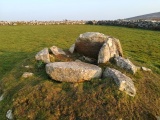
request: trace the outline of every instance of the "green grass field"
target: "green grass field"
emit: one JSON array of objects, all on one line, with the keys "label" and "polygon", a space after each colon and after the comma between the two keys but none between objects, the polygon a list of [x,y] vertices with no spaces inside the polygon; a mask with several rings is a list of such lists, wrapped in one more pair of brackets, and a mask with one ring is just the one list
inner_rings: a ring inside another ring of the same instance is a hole
[{"label": "green grass field", "polygon": [[[12,109],[16,120],[17,119],[23,120],[32,119],[42,120],[49,119],[54,120],[58,119],[83,120],[93,119],[97,120],[116,119],[154,119],[154,116],[160,116],[160,42],[159,31],[154,31],[137,29],[111,26],[101,26],[79,25],[54,25],[52,26],[0,26],[0,96],[3,92],[5,94],[4,100],[0,102],[0,120],[4,120],[6,119],[5,115],[8,109]],[[152,69],[153,73],[151,73],[140,71],[134,75],[127,73],[134,81],[137,91],[137,95],[133,98],[117,90],[117,89],[113,81],[108,79],[98,80],[97,79],[75,85],[71,83],[61,83],[53,81],[47,76],[43,68],[37,68],[36,62],[34,59],[35,54],[42,49],[46,47],[57,46],[66,50],[74,43],[78,35],[85,32],[98,32],[118,38],[121,42],[124,54],[125,57],[130,59],[136,66],[144,66]],[[27,71],[35,73],[34,77],[26,79],[21,78],[21,75]],[[30,65],[34,68],[27,69],[22,66]]]}]

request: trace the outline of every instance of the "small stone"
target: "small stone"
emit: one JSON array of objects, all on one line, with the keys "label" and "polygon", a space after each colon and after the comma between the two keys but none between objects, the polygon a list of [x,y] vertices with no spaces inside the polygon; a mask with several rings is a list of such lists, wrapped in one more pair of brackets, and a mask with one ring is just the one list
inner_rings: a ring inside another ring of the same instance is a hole
[{"label": "small stone", "polygon": [[2,101],[4,99],[4,95],[3,93],[0,97],[0,101]]},{"label": "small stone", "polygon": [[26,68],[30,68],[30,66],[23,66]]},{"label": "small stone", "polygon": [[8,110],[6,114],[7,119],[12,120],[13,118],[12,110]]},{"label": "small stone", "polygon": [[28,69],[30,68],[33,68],[33,66],[25,65],[27,66],[23,66]]},{"label": "small stone", "polygon": [[157,120],[160,120],[160,116],[156,116]]},{"label": "small stone", "polygon": [[73,53],[75,48],[75,44],[74,44],[69,48],[69,52],[72,53]]},{"label": "small stone", "polygon": [[28,78],[33,76],[33,73],[28,72],[24,72],[26,73],[23,73],[22,77],[24,78]]},{"label": "small stone", "polygon": [[152,72],[152,70],[148,68],[144,67],[141,67],[142,70],[148,72]]},{"label": "small stone", "polygon": [[45,63],[49,63],[50,61],[48,48],[44,48],[44,49],[37,53],[35,57],[37,59],[35,60],[40,60],[44,62]]},{"label": "small stone", "polygon": [[56,46],[52,46],[51,48],[50,46],[50,49],[54,55],[66,55],[66,53],[61,49]]}]

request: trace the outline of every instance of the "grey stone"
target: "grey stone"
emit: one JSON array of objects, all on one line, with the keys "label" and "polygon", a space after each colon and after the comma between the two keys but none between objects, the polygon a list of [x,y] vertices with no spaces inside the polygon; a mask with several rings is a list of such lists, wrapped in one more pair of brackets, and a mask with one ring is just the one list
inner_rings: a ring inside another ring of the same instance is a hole
[{"label": "grey stone", "polygon": [[107,43],[104,43],[100,50],[98,57],[98,63],[105,63],[109,61],[110,57],[109,47]]},{"label": "grey stone", "polygon": [[123,58],[123,52],[121,44],[119,40],[120,39],[112,38],[115,45],[116,45],[117,51],[120,57],[121,55]]},{"label": "grey stone", "polygon": [[49,63],[50,61],[48,48],[44,48],[44,49],[37,53],[35,57],[37,59],[35,60],[40,60],[44,62],[45,63]]},{"label": "grey stone", "polygon": [[77,39],[75,45],[75,51],[85,56],[92,58],[96,58],[96,59],[98,58],[98,54],[100,49],[109,36],[107,36],[101,33],[97,32],[85,32],[87,33],[80,34],[80,35]]},{"label": "grey stone", "polygon": [[72,53],[74,52],[75,48],[75,44],[74,44],[69,48],[69,52]]},{"label": "grey stone", "polygon": [[66,55],[66,54],[62,49],[57,47],[58,46],[53,46],[51,47],[50,48],[50,49],[54,55]]},{"label": "grey stone", "polygon": [[12,110],[8,110],[6,114],[6,118],[10,120],[14,119],[13,118]]},{"label": "grey stone", "polygon": [[28,72],[24,72],[22,76],[24,78],[28,78],[33,76],[33,73]]},{"label": "grey stone", "polygon": [[113,78],[113,79],[118,86],[119,86],[119,90],[122,91],[123,91],[127,94],[131,96],[135,96],[136,92],[136,90],[133,82],[132,79],[123,74],[119,71],[111,68],[106,68],[104,72],[103,73],[103,78],[108,78],[106,77],[112,78]]},{"label": "grey stone", "polygon": [[33,66],[25,65],[27,66],[23,66],[28,69],[33,68]]},{"label": "grey stone", "polygon": [[95,65],[90,64],[82,62],[56,62],[54,63],[50,63],[46,65],[46,71],[47,73],[52,79],[63,82],[79,82],[88,81],[92,79],[93,78],[100,78],[102,73],[102,69],[99,67]]},{"label": "grey stone", "polygon": [[0,101],[2,101],[4,99],[4,95],[3,93],[0,97]]},{"label": "grey stone", "polygon": [[138,67],[137,67],[128,59],[126,59],[122,57],[118,56],[119,57],[115,57],[114,59],[116,63],[117,66],[126,70],[129,72],[132,72],[130,73],[135,74],[137,71]]},{"label": "grey stone", "polygon": [[118,39],[112,38],[111,37],[107,39],[107,40],[103,45],[100,50],[98,57],[98,63],[105,63],[109,61],[110,59],[115,57],[116,56],[122,56],[123,54],[122,49],[120,43]]},{"label": "grey stone", "polygon": [[148,68],[144,67],[141,67],[142,70],[148,72],[152,72],[152,70]]}]

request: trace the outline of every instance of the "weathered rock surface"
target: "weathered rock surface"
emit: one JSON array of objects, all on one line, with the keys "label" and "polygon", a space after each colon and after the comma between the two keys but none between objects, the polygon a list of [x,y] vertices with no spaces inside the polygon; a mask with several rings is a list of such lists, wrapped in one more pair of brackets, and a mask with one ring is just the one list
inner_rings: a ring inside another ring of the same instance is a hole
[{"label": "weathered rock surface", "polygon": [[58,81],[67,82],[81,82],[91,80],[93,78],[100,78],[102,73],[102,69],[99,67],[95,65],[90,64],[82,62],[57,62],[53,63],[50,63],[46,65],[46,71],[49,76],[53,79]]},{"label": "weathered rock surface", "polygon": [[100,50],[98,57],[98,63],[106,63],[107,62],[112,58],[116,56],[123,56],[123,54],[122,50],[121,45],[118,39],[112,38],[108,38],[107,40],[103,45]]},{"label": "weathered rock surface", "polygon": [[100,50],[98,57],[98,63],[104,63],[108,62],[110,58],[110,54],[109,47],[107,43],[104,43]]},{"label": "weathered rock surface", "polygon": [[66,53],[61,49],[55,46],[51,46],[53,47],[50,47],[50,49],[54,55],[66,55]]},{"label": "weathered rock surface", "polygon": [[76,58],[75,62],[83,62],[81,60],[77,59]]},{"label": "weathered rock surface", "polygon": [[125,91],[128,95],[133,96],[135,96],[136,92],[136,90],[133,82],[132,79],[123,74],[119,71],[114,69],[108,68],[106,68],[103,74],[103,77],[106,78],[106,77],[113,78],[113,79],[118,86],[119,86],[119,90],[121,91]]},{"label": "weathered rock surface", "polygon": [[28,78],[33,76],[33,73],[28,72],[24,72],[22,76],[24,78]]},{"label": "weathered rock surface", "polygon": [[75,44],[75,48],[76,52],[77,52],[84,55],[85,56],[93,58],[97,58],[96,59],[98,58],[99,51],[102,46],[109,36],[107,36],[101,33],[95,32],[87,32],[83,34],[80,34],[80,35],[77,39]]},{"label": "weathered rock surface", "polygon": [[12,110],[8,110],[6,114],[6,118],[10,120],[14,119],[13,118]]},{"label": "weathered rock surface", "polygon": [[137,71],[138,67],[137,67],[128,59],[126,59],[122,57],[118,56],[119,57],[115,57],[114,59],[116,63],[117,67],[118,65],[119,67],[124,69],[127,70],[127,71],[133,73],[131,74],[135,74]]},{"label": "weathered rock surface", "polygon": [[75,44],[74,44],[69,48],[69,52],[72,53],[74,52],[75,48]]},{"label": "weathered rock surface", "polygon": [[102,33],[94,32],[86,32],[88,33],[80,34],[79,38],[77,38],[75,45],[75,49],[78,53],[83,54],[83,55],[88,57],[97,59],[98,61],[98,63],[105,63],[109,61],[109,60],[115,56],[123,56],[123,54],[121,46],[119,40],[103,34]]},{"label": "weathered rock surface", "polygon": [[45,63],[49,63],[50,61],[48,48],[44,48],[44,49],[37,53],[35,57],[37,59],[35,60],[40,60],[44,62]]}]

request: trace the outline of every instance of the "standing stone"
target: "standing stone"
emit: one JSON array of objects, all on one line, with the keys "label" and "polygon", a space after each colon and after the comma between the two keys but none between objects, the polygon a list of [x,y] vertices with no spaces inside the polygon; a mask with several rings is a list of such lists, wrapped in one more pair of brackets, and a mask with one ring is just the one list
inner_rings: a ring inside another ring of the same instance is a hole
[{"label": "standing stone", "polygon": [[119,71],[111,68],[106,68],[103,74],[104,79],[105,78],[110,77],[108,78],[113,78],[113,79],[118,86],[119,86],[119,90],[121,91],[125,91],[126,93],[127,94],[131,96],[135,96],[136,92],[136,90],[133,82],[132,79],[123,74]]},{"label": "standing stone", "polygon": [[123,58],[123,52],[122,47],[120,43],[119,39],[113,38],[114,40],[114,44],[116,45],[117,51],[120,57],[121,55]]},{"label": "standing stone", "polygon": [[110,57],[109,47],[107,43],[104,43],[100,50],[98,57],[98,63],[105,63],[109,61]]},{"label": "standing stone", "polygon": [[79,53],[84,55],[85,56],[97,59],[98,57],[99,52],[102,46],[109,36],[104,35],[104,34],[97,32],[87,32],[83,34],[79,34],[81,35],[77,38],[75,45],[75,51]]},{"label": "standing stone", "polygon": [[119,40],[103,34],[102,33],[94,32],[86,32],[88,33],[80,34],[80,35],[77,39],[75,45],[75,51],[83,55],[92,58],[96,58],[94,59],[98,60],[98,63],[105,63],[109,61],[109,60],[115,56],[123,56],[123,54],[121,46]]},{"label": "standing stone", "polygon": [[69,48],[69,52],[72,53],[74,52],[75,48],[75,44],[74,44]]},{"label": "standing stone", "polygon": [[44,62],[45,63],[49,63],[50,61],[48,48],[44,48],[44,49],[37,53],[35,57],[36,60],[40,60]]},{"label": "standing stone", "polygon": [[53,54],[51,55],[50,53],[49,58],[50,56],[50,62],[55,62],[56,59],[54,55]]},{"label": "standing stone", "polygon": [[121,46],[119,40],[114,38],[108,38],[107,40],[103,45],[100,50],[98,57],[98,63],[105,63],[109,61],[110,59],[115,57],[116,56],[122,56],[123,54]]},{"label": "standing stone", "polygon": [[99,67],[95,65],[90,64],[82,62],[56,62],[54,63],[50,63],[46,65],[46,71],[47,73],[52,79],[63,82],[79,82],[88,81],[94,78],[100,78],[102,73],[102,69]]},{"label": "standing stone", "polygon": [[66,53],[61,49],[55,46],[51,46],[53,47],[50,47],[50,49],[54,55],[66,55]]},{"label": "standing stone", "polygon": [[130,73],[135,74],[137,71],[138,67],[137,67],[128,59],[126,59],[122,57],[119,56],[114,58],[117,66],[126,70],[129,72],[132,72]]}]

